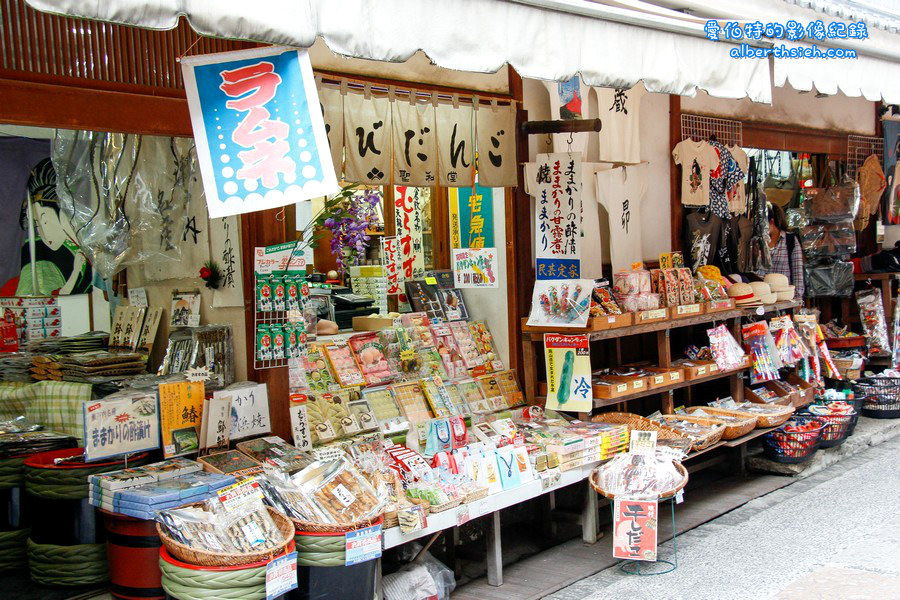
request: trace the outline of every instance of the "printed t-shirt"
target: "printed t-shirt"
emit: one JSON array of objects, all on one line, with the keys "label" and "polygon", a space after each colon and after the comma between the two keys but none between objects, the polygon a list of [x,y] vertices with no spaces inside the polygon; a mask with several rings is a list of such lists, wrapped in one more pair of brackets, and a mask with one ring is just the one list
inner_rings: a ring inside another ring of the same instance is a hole
[{"label": "printed t-shirt", "polygon": [[719,158],[717,153],[711,145],[704,141],[684,140],[675,146],[672,153],[675,163],[682,166],[681,189],[681,196],[682,204],[689,206],[708,206],[710,199],[710,171],[719,165]]}]

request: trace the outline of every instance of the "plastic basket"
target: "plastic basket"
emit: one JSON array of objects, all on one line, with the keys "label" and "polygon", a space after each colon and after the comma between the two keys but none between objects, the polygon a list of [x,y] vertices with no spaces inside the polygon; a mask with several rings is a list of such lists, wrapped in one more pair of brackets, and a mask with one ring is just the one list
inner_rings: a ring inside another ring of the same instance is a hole
[{"label": "plastic basket", "polygon": [[858,412],[854,410],[853,412],[842,414],[804,414],[809,418],[813,418],[823,423],[825,427],[822,432],[819,444],[819,448],[827,448],[836,447],[842,444],[852,432],[858,418]]},{"label": "plastic basket", "polygon": [[[768,433],[763,438],[763,447],[766,457],[776,462],[791,464],[804,462],[810,459],[819,446],[822,433],[826,427],[825,423],[813,418],[807,419],[800,417],[794,417],[779,429]],[[818,423],[818,428],[809,431],[799,432],[785,431],[785,427],[794,424],[799,424],[810,420]]]},{"label": "plastic basket", "polygon": [[872,418],[889,419],[900,418],[900,378],[877,377],[859,379],[853,386],[854,395],[861,401],[860,413],[864,416]]}]

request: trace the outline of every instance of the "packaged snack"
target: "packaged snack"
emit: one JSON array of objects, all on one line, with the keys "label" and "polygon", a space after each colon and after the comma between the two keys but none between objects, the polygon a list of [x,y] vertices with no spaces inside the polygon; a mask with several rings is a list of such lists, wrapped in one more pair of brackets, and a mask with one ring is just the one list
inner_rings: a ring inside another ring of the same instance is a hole
[{"label": "packaged snack", "polygon": [[303,491],[333,523],[349,523],[377,516],[382,510],[387,499],[378,497],[376,490],[370,484],[348,460],[315,463],[294,478],[295,482],[299,483]]},{"label": "packaged snack", "polygon": [[312,346],[306,355],[304,364],[310,389],[316,391],[329,391],[337,388],[338,384],[336,383],[329,366],[328,362],[319,350]]},{"label": "packaged snack", "polygon": [[402,418],[402,414],[393,396],[388,387],[380,387],[378,388],[367,388],[362,391],[362,396],[370,405],[377,419],[381,422]]},{"label": "packaged snack", "polygon": [[395,384],[391,386],[392,393],[396,401],[406,418],[412,423],[416,423],[431,419],[433,416],[430,412],[421,384],[417,381],[400,384]]},{"label": "packaged snack", "polygon": [[303,468],[309,464],[310,460],[307,454],[276,436],[268,436],[263,438],[257,438],[237,443],[236,447],[241,452],[262,465],[268,464],[283,470],[294,472]]},{"label": "packaged snack", "polygon": [[407,332],[416,347],[431,347],[435,345],[430,326],[430,321],[427,315],[423,312],[419,313],[411,313],[403,315],[401,318],[402,325],[407,328]]},{"label": "packaged snack", "polygon": [[377,430],[379,426],[378,420],[372,408],[365,398],[348,403],[348,407],[350,412],[355,418],[360,427],[360,431],[365,432]]},{"label": "packaged snack", "polygon": [[474,379],[469,379],[458,382],[457,387],[460,395],[467,405],[472,413],[487,413],[492,411],[493,407],[490,401],[486,399],[478,383]]},{"label": "packaged snack", "polygon": [[433,378],[425,378],[420,381],[423,391],[433,414],[438,418],[448,417],[456,414],[456,408],[451,399],[443,383],[438,376]]},{"label": "packaged snack", "polygon": [[616,295],[626,295],[651,292],[652,285],[650,272],[646,270],[638,270],[636,271],[621,271],[614,274],[613,279],[613,289]]},{"label": "packaged snack", "polygon": [[707,330],[710,342],[710,346],[713,358],[721,371],[727,371],[736,369],[742,366],[745,355],[743,350],[725,325],[722,324],[714,328]]},{"label": "packaged snack", "polygon": [[438,289],[438,295],[447,321],[460,320],[467,320],[469,317],[462,294],[461,290],[451,288],[449,289]]},{"label": "packaged snack", "polygon": [[886,322],[881,290],[874,288],[857,291],[856,298],[860,313],[860,319],[868,342],[869,356],[891,356],[891,349]]},{"label": "packaged snack", "polygon": [[407,297],[414,311],[426,313],[429,319],[436,319],[439,321],[445,320],[445,316],[438,292],[437,287],[422,281],[415,280],[405,282],[405,289]]},{"label": "packaged snack", "polygon": [[467,369],[475,368],[482,365],[485,359],[479,352],[478,347],[473,337],[468,323],[460,321],[456,321],[449,324],[455,342]]},{"label": "packaged snack", "polygon": [[273,310],[273,293],[270,278],[268,275],[257,276],[256,284],[257,298],[257,312],[271,312]]},{"label": "packaged snack", "polygon": [[474,321],[469,323],[473,341],[475,342],[477,350],[484,360],[484,364],[488,371],[495,370],[502,367],[502,362],[498,360],[493,341],[493,337],[486,325],[483,321]]},{"label": "packaged snack", "polygon": [[378,336],[392,371],[398,374],[405,379],[417,378],[421,370],[421,360],[418,354],[406,328],[402,327],[395,327],[378,332]]},{"label": "packaged snack", "polygon": [[432,326],[432,333],[436,348],[444,367],[447,379],[454,380],[468,376],[465,362],[456,344],[455,339],[449,325],[445,324],[441,324]]},{"label": "packaged snack", "polygon": [[453,408],[452,411],[455,415],[463,416],[463,417],[471,415],[471,411],[465,401],[462,397],[458,388],[457,384],[450,382],[444,382],[444,388],[446,389],[449,400]]},{"label": "packaged snack", "polygon": [[420,378],[439,377],[443,379],[447,378],[447,374],[440,356],[435,347],[425,347],[418,349],[417,353],[420,359]]},{"label": "packaged snack", "polygon": [[269,324],[269,329],[271,334],[272,346],[272,357],[274,360],[278,360],[286,358],[285,353],[285,337],[283,327],[281,323]]},{"label": "packaged snack", "polygon": [[301,310],[302,306],[300,288],[302,281],[301,277],[297,276],[285,276],[284,281],[286,293],[286,310]]},{"label": "packaged snack", "polygon": [[693,292],[693,277],[690,269],[680,268],[677,271],[679,284],[680,304],[689,304],[693,302],[694,295]]},{"label": "packaged snack", "polygon": [[269,326],[266,324],[257,324],[257,341],[256,345],[257,351],[257,360],[262,361],[266,361],[273,360],[274,356],[272,335]]},{"label": "packaged snack", "polygon": [[524,395],[520,389],[516,377],[515,372],[511,370],[497,372],[496,377],[501,393],[506,400],[507,404],[511,407],[519,406],[524,404]]},{"label": "packaged snack", "polygon": [[490,403],[493,410],[503,410],[509,407],[501,386],[499,378],[494,374],[488,374],[477,377],[476,380],[484,396]]},{"label": "packaged snack", "polygon": [[350,387],[364,385],[365,380],[354,357],[349,345],[345,342],[324,345],[325,352],[328,359],[331,364],[338,382],[343,387]]},{"label": "packaged snack", "polygon": [[391,369],[385,353],[384,347],[375,332],[353,335],[349,338],[348,343],[356,357],[360,369],[367,385],[382,385],[394,380],[396,375]]},{"label": "packaged snack", "polygon": [[609,283],[606,279],[597,279],[592,294],[592,307],[591,312],[592,316],[615,315],[622,314],[622,310],[614,298]]},{"label": "packaged snack", "polygon": [[281,275],[272,275],[270,280],[271,282],[273,302],[273,311],[286,311],[286,291],[284,279]]}]

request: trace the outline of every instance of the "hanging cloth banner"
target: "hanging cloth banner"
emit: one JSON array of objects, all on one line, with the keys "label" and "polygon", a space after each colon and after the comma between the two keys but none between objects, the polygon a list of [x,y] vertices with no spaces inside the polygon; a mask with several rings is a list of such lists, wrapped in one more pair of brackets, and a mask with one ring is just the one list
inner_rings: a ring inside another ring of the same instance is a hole
[{"label": "hanging cloth banner", "polygon": [[324,120],[326,133],[336,176],[340,180],[343,174],[344,125],[343,116],[343,101],[344,97],[341,90],[337,88],[319,85],[318,94]]},{"label": "hanging cloth banner", "polygon": [[513,187],[517,185],[517,176],[515,158],[515,106],[497,106],[493,100],[490,107],[480,106],[476,112],[478,160],[478,182],[485,187]]},{"label": "hanging cloth banner", "polygon": [[430,187],[436,184],[437,163],[435,142],[436,138],[435,123],[435,110],[432,104],[413,104],[397,100],[392,103],[394,157],[393,165],[394,171],[394,183],[398,184]]},{"label": "hanging cloth banner", "polygon": [[209,219],[210,258],[219,268],[221,275],[218,288],[213,290],[213,308],[244,306],[241,249],[238,218],[234,216],[220,219]]},{"label": "hanging cloth banner", "polygon": [[376,185],[383,185],[388,181],[391,164],[391,107],[388,97],[367,97],[357,94],[347,94],[344,98],[344,125],[347,142],[345,146],[345,177],[347,181]]},{"label": "hanging cloth banner", "polygon": [[310,198],[331,195],[339,189],[307,50],[267,47],[219,54],[186,57],[181,60],[188,102],[210,217],[220,217],[280,207]]},{"label": "hanging cloth banner", "polygon": [[581,155],[577,153],[537,154],[535,178],[530,184],[535,200],[535,235],[536,279],[576,279],[580,277],[581,237]]},{"label": "hanging cloth banner", "polygon": [[474,157],[474,111],[471,105],[464,105],[456,107],[452,105],[439,104],[435,110],[437,130],[439,183],[445,186],[462,187],[471,186],[473,181],[472,164]]},{"label": "hanging cloth banner", "polygon": [[400,269],[399,277],[401,281],[409,281],[424,278],[425,274],[422,213],[421,188],[402,186],[395,186],[395,213],[395,228],[397,240]]},{"label": "hanging cloth banner", "polygon": [[494,247],[494,229],[493,214],[494,196],[498,193],[498,202],[503,203],[503,190],[499,188],[493,189],[477,184],[474,190],[470,188],[449,188],[448,193],[450,216],[450,235],[452,248],[477,248]]}]

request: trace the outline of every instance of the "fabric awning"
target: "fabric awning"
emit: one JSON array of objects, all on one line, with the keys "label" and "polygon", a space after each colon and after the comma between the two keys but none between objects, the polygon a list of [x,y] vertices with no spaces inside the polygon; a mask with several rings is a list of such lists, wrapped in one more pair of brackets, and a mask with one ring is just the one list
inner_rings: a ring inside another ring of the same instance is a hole
[{"label": "fabric awning", "polygon": [[[755,102],[771,103],[770,68],[766,60],[735,60],[729,54],[732,45],[703,39],[701,25],[633,11],[633,17],[624,9],[603,7],[585,0],[559,0],[540,2],[495,0],[270,0],[254,3],[232,0],[26,0],[35,10],[156,29],[174,28],[182,14],[196,31],[204,35],[309,48],[320,35],[335,53],[352,57],[401,63],[421,49],[440,67],[471,72],[494,72],[508,63],[524,78],[564,81],[579,73],[587,85],[606,87],[630,87],[642,80],[648,91],[693,96],[699,88],[718,98],[749,98]],[[611,10],[619,12],[610,20],[596,16]]]},{"label": "fabric awning", "polygon": [[[797,91],[809,91],[815,88],[818,92],[833,95],[839,91],[849,97],[861,97],[874,102],[884,101],[889,104],[900,104],[900,63],[860,55],[856,58],[774,58],[773,66],[774,84],[782,88],[787,82]],[[808,47],[802,44],[792,44],[785,42],[787,46]]]}]

